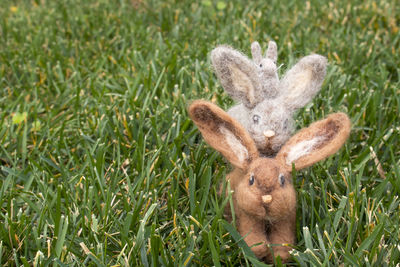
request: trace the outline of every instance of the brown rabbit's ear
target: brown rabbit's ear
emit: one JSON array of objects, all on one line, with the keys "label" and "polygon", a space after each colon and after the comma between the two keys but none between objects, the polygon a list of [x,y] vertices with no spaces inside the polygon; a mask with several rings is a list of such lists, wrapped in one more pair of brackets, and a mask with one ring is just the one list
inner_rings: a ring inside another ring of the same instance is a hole
[{"label": "brown rabbit's ear", "polygon": [[347,115],[343,113],[330,114],[326,119],[318,121],[312,124],[307,128],[303,129],[292,137],[282,148],[279,152],[276,157],[288,171],[292,171],[292,163],[296,164],[294,169],[299,170],[309,166],[333,154],[338,151],[340,147],[344,144],[349,135],[351,127],[351,122]]},{"label": "brown rabbit's ear", "polygon": [[191,104],[188,110],[190,116],[199,129],[206,142],[212,147],[218,151],[230,162],[235,166],[242,169],[246,169],[251,161],[258,157],[258,152],[255,144],[245,129],[234,119],[223,110],[217,106],[209,102],[201,100],[197,100]]}]

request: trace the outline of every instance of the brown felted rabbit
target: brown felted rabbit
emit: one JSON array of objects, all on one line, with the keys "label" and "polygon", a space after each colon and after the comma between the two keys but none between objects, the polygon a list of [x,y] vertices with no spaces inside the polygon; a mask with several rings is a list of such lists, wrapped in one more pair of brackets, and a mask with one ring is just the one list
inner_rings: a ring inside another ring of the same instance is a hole
[{"label": "brown felted rabbit", "polygon": [[285,144],[274,158],[260,157],[255,143],[246,130],[233,118],[223,110],[214,104],[200,100],[192,102],[189,108],[189,114],[201,132],[206,142],[223,155],[236,168],[225,177],[230,183],[233,193],[232,197],[238,230],[258,258],[262,258],[269,262],[273,261],[273,256],[280,256],[283,261],[287,261],[290,256],[291,247],[280,245],[268,248],[267,244],[295,244],[296,195],[291,178],[292,164],[297,171],[307,167],[335,153],[345,143],[350,131],[350,121],[346,114],[340,113],[332,114],[325,119],[312,124],[307,128],[303,129],[296,134]]}]

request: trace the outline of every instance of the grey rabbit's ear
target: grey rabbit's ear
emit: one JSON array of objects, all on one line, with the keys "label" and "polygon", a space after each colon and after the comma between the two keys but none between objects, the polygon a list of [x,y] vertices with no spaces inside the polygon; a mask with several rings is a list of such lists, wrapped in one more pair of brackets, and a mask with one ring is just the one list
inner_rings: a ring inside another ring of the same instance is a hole
[{"label": "grey rabbit's ear", "polygon": [[253,58],[253,62],[260,68],[260,77],[261,85],[264,97],[265,98],[275,98],[278,94],[278,89],[279,81],[276,64],[277,58],[277,46],[274,41],[270,41],[264,59],[262,56],[261,48],[258,42],[252,42],[251,49]]},{"label": "grey rabbit's ear", "polygon": [[277,59],[277,45],[274,41],[270,41],[268,45],[268,49],[267,49],[265,57],[271,59],[276,65]]},{"label": "grey rabbit's ear", "polygon": [[263,91],[266,98],[274,98],[279,95],[279,80],[278,76],[276,63],[277,59],[277,44],[273,41],[269,41],[268,48],[265,54],[265,58],[263,58],[259,65],[261,69],[261,78]]},{"label": "grey rabbit's ear", "polygon": [[227,46],[220,46],[211,51],[211,60],[217,76],[226,92],[234,99],[243,103],[246,107],[251,109],[255,107],[255,105],[263,100],[262,87],[257,72],[257,67],[251,60],[241,53]]},{"label": "grey rabbit's ear", "polygon": [[[258,42],[257,43],[256,41],[251,44],[251,49],[253,60],[257,65],[261,64],[262,58],[263,60],[262,55],[261,48]],[[277,46],[275,42],[274,41],[270,41],[268,45],[268,48],[265,54],[265,58],[267,58],[271,60],[276,64],[277,60]]]},{"label": "grey rabbit's ear", "polygon": [[251,50],[254,63],[258,65],[261,64],[262,59],[262,55],[261,48],[258,42],[253,42],[251,45]]},{"label": "grey rabbit's ear", "polygon": [[289,110],[293,111],[302,107],[309,103],[312,99],[319,91],[326,73],[326,68],[327,62],[326,58],[320,55],[315,54],[304,57],[287,72],[281,81],[279,87],[281,101]]}]

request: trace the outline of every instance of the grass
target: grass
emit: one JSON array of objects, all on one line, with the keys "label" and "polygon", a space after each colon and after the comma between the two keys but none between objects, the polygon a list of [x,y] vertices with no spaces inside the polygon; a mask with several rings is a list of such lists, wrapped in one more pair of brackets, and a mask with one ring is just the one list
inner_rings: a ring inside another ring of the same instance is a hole
[{"label": "grass", "polygon": [[295,182],[298,195],[297,242],[293,254],[293,265],[356,266],[394,266],[400,262],[400,124],[399,120],[400,94],[399,70],[400,54],[400,8],[395,1],[251,1],[203,1],[195,3],[180,1],[104,1],[65,1],[3,1],[0,10],[0,259],[2,266],[216,266],[259,265],[233,226],[223,219],[223,208],[229,200],[218,197],[218,186],[230,168],[217,153],[206,145],[187,115],[186,108],[191,100],[201,98],[212,100],[226,108],[232,105],[210,68],[209,51],[218,44],[227,43],[249,54],[250,42],[258,39],[264,48],[270,39],[277,41],[282,72],[303,56],[313,52],[327,56],[330,66],[321,92],[310,105],[300,111],[296,119],[299,129],[335,111],[346,111],[352,119],[353,129],[349,142],[334,156],[296,175]]}]

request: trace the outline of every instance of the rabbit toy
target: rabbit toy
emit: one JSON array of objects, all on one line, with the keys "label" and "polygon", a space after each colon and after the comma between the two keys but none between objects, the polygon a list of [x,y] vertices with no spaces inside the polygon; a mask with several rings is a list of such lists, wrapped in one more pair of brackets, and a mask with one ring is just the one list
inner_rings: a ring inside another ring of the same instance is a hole
[{"label": "rabbit toy", "polygon": [[[286,142],[274,158],[261,157],[254,141],[242,125],[226,112],[217,106],[209,102],[201,100],[196,100],[188,107],[189,115],[197,126],[206,142],[212,147],[221,153],[234,167],[233,171],[227,175],[226,179],[233,191],[232,197],[238,231],[258,258],[273,262],[273,256],[280,256],[283,262],[289,260],[291,247],[283,244],[295,244],[296,206],[296,195],[291,176],[292,164],[297,171],[307,167],[335,153],[344,143],[348,137],[350,130],[350,119],[343,113],[332,114],[325,119],[316,122],[298,132]],[[279,244],[269,248],[267,244]]]},{"label": "rabbit toy", "polygon": [[251,60],[241,53],[227,46],[220,46],[211,51],[211,60],[217,76],[226,92],[239,103],[228,110],[229,114],[239,122],[249,132],[261,154],[265,156],[271,156],[275,155],[292,134],[294,130],[292,115],[298,109],[305,106],[315,95],[320,89],[326,73],[327,62],[325,57],[315,54],[304,57],[288,71],[281,80],[279,80],[276,66],[277,56],[277,46],[275,42],[271,41],[268,46],[265,57],[262,57],[260,46],[258,42],[252,43],[251,48],[253,60]]}]

